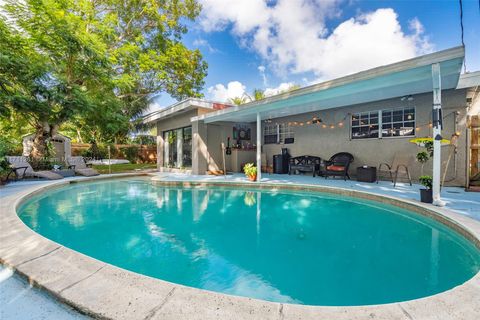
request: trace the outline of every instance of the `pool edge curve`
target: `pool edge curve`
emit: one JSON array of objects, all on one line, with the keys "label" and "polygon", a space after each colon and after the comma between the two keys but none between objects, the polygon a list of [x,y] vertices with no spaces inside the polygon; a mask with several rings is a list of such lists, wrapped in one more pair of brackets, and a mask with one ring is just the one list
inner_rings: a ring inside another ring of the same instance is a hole
[{"label": "pool edge curve", "polygon": [[[272,302],[218,293],[196,288],[188,287],[128,271],[77,252],[44,237],[32,230],[21,221],[17,214],[17,208],[25,201],[36,194],[73,183],[80,183],[105,179],[139,176],[139,174],[124,174],[122,175],[93,177],[76,181],[62,181],[27,187],[22,191],[4,198],[0,207],[0,263],[12,268],[32,284],[45,290],[56,298],[83,313],[97,318],[118,319],[189,319],[193,318],[206,319],[316,319],[320,318],[337,319],[369,319],[373,316],[386,319],[425,319],[434,316],[444,319],[472,319],[480,313],[480,272],[461,285],[435,295],[408,301],[377,305],[339,307],[298,305]],[[433,218],[460,233],[480,249],[480,222],[444,208],[439,208],[413,201],[356,190],[303,184],[292,184],[233,182],[217,182],[158,180],[151,179],[156,184],[193,187],[210,185],[219,186],[238,186],[260,189],[282,189],[298,191],[325,192],[372,200],[390,204]]]}]

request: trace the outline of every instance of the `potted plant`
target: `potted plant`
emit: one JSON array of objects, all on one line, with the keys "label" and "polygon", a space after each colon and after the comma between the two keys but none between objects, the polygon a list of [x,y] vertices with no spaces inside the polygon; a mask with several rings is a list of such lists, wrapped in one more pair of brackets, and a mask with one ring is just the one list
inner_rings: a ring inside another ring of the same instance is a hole
[{"label": "potted plant", "polygon": [[244,166],[243,170],[245,174],[251,182],[252,181],[256,181],[257,177],[257,170],[256,166],[252,163],[248,163]]},{"label": "potted plant", "polygon": [[424,189],[420,189],[420,194],[421,202],[428,203],[432,203],[433,199],[432,194],[432,177],[427,175],[424,175],[419,178],[420,183],[426,188]]}]

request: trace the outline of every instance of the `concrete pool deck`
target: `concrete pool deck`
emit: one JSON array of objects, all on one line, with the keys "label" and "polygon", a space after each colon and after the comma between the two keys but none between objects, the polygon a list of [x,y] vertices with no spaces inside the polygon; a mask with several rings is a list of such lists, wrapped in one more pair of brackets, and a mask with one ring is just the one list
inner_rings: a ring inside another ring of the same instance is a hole
[{"label": "concrete pool deck", "polygon": [[[480,314],[480,273],[462,285],[437,295],[416,300],[382,305],[351,307],[323,307],[283,304],[226,295],[178,285],[130,272],[91,258],[62,246],[37,234],[24,225],[18,217],[15,209],[23,197],[49,187],[68,184],[72,181],[91,180],[83,177],[52,182],[35,181],[14,183],[0,189],[0,262],[10,266],[36,286],[45,289],[58,299],[85,313],[97,317],[119,319],[329,319],[473,319]],[[464,226],[478,243],[480,236],[480,223],[471,218],[480,220],[480,195],[463,191],[457,188],[444,188],[443,195],[448,204],[446,208],[438,208],[411,201],[418,196],[418,187],[401,185],[394,189],[390,183],[370,184],[353,181],[326,180],[304,176],[289,176],[265,175],[261,183],[266,187],[310,188],[326,191],[335,189],[339,193],[350,194],[352,190],[366,191],[370,194],[391,196],[406,200],[406,204],[428,212],[434,211],[440,213],[444,223]],[[156,173],[150,175],[159,183],[174,183],[199,184],[208,182],[222,184],[256,186],[260,184],[248,184],[242,175],[234,175],[226,177],[196,176],[178,174]],[[106,175],[94,179],[110,178]],[[114,175],[118,177],[127,175]]]}]

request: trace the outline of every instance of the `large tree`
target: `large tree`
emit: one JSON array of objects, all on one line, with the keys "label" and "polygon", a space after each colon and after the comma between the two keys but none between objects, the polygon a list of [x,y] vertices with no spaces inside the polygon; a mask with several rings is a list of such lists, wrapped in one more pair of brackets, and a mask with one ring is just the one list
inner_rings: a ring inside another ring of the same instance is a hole
[{"label": "large tree", "polygon": [[207,66],[198,50],[190,50],[181,43],[182,36],[187,30],[185,22],[194,19],[199,13],[200,7],[195,0],[130,0],[35,0],[15,1],[11,0],[3,7],[8,14],[1,18],[0,39],[1,45],[0,54],[0,90],[1,112],[14,111],[28,118],[36,132],[34,155],[41,156],[45,154],[46,141],[66,122],[88,125],[90,132],[100,132],[104,127],[109,134],[126,134],[129,129],[129,122],[147,109],[149,100],[155,95],[165,92],[178,99],[199,95],[204,82]]}]

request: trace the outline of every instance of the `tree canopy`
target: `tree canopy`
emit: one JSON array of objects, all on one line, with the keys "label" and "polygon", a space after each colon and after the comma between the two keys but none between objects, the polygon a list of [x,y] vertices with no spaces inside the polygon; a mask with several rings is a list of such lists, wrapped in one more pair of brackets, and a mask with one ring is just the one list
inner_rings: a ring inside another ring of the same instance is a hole
[{"label": "tree canopy", "polygon": [[34,154],[40,156],[45,154],[46,141],[63,127],[73,129],[88,139],[110,139],[127,134],[134,120],[148,108],[148,101],[157,94],[166,93],[175,98],[200,97],[208,66],[198,50],[190,50],[181,42],[182,36],[187,30],[186,22],[195,19],[200,11],[200,5],[194,0],[170,0],[165,1],[149,0],[30,0],[20,1],[8,0],[4,6],[4,12],[0,19],[0,109],[2,118],[17,116],[27,121],[36,132]]}]

